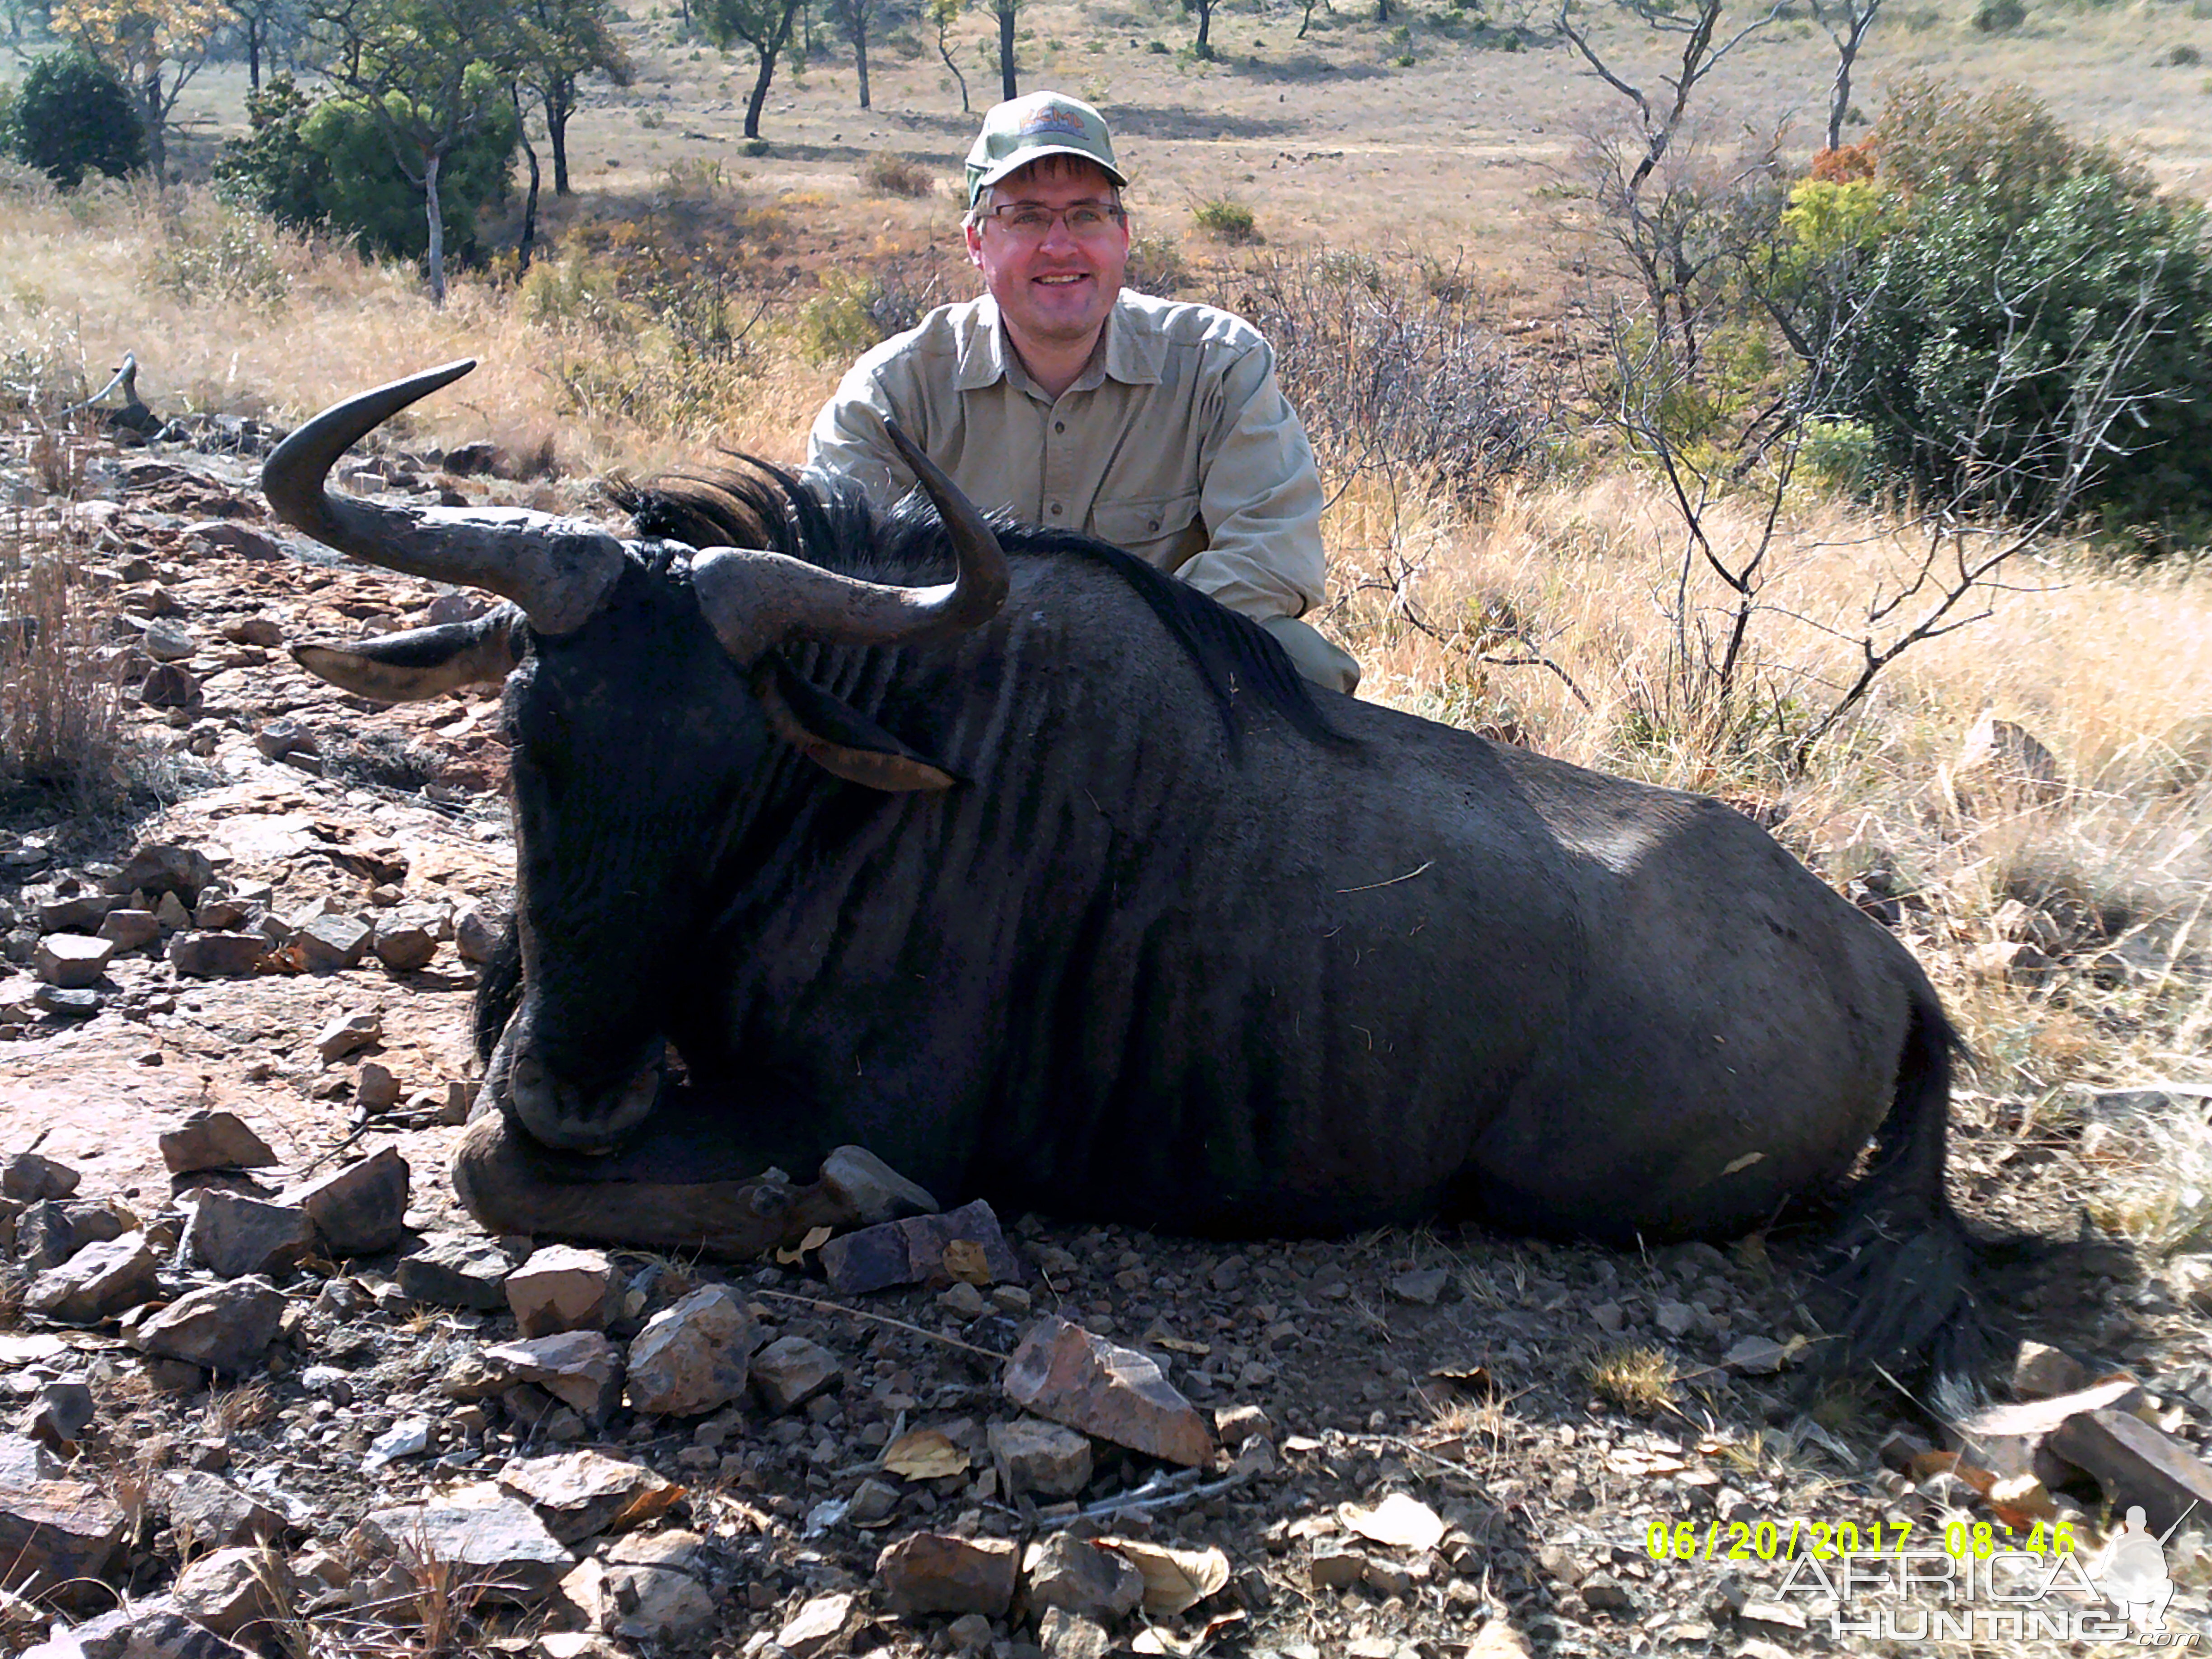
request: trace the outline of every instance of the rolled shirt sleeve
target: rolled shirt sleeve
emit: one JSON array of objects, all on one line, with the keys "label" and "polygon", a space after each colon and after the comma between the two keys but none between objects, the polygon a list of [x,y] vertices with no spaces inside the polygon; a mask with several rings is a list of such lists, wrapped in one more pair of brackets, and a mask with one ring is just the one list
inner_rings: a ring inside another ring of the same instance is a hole
[{"label": "rolled shirt sleeve", "polygon": [[1327,561],[1320,528],[1322,495],[1310,441],[1277,383],[1271,349],[1261,342],[1241,354],[1212,388],[1221,405],[1201,444],[1200,516],[1206,528],[1207,545],[1176,574],[1231,609],[1259,620],[1276,616],[1297,617],[1323,600]]}]

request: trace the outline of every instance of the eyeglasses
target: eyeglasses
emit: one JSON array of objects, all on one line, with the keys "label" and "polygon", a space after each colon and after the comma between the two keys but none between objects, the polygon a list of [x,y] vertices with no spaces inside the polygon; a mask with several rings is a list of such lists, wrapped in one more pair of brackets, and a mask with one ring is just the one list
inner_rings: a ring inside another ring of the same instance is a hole
[{"label": "eyeglasses", "polygon": [[1041,242],[1047,238],[1055,220],[1064,222],[1070,235],[1079,240],[1103,235],[1126,222],[1127,212],[1119,206],[1100,202],[1079,202],[1058,210],[1036,203],[999,204],[987,212],[1007,235],[1023,241]]}]

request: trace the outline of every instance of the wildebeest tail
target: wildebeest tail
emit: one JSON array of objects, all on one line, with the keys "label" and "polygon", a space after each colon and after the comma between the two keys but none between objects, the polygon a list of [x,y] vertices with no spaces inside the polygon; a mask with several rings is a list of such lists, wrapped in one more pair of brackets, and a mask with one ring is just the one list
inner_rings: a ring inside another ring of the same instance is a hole
[{"label": "wildebeest tail", "polygon": [[1897,1088],[1889,1115],[1880,1127],[1870,1170],[1852,1194],[1824,1279],[1844,1305],[1838,1368],[1857,1370],[1878,1364],[1898,1376],[1925,1369],[1934,1385],[1948,1390],[1963,1383],[1985,1364],[1991,1351],[1991,1333],[1974,1286],[1978,1248],[1952,1206],[1945,1185],[1953,1061],[1962,1046],[1932,987],[1916,975],[1912,1017],[1900,1058]]}]

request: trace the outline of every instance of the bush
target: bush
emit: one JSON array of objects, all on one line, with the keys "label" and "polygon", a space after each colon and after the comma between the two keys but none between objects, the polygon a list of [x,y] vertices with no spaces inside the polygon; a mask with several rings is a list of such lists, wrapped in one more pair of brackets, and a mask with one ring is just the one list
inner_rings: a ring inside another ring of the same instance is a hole
[{"label": "bush", "polygon": [[1201,203],[1192,208],[1193,219],[1202,231],[1230,244],[1243,245],[1256,243],[1262,240],[1252,209],[1229,198],[1217,198]]},{"label": "bush", "polygon": [[211,211],[193,210],[177,214],[170,220],[163,244],[154,255],[154,276],[160,287],[187,301],[211,299],[273,305],[286,296],[291,285],[273,239],[276,234],[265,218],[241,212],[234,207],[219,207]]},{"label": "bush", "polygon": [[1983,0],[1973,15],[1972,22],[1977,31],[1986,33],[2008,33],[2023,27],[2027,18],[2027,10],[2022,0]]},{"label": "bush", "polygon": [[926,198],[933,193],[935,180],[927,167],[890,150],[878,150],[866,158],[858,174],[862,187],[872,194],[916,199]]},{"label": "bush", "polygon": [[2100,147],[2075,143],[2027,94],[2008,91],[1976,101],[1924,86],[1900,93],[1876,129],[1875,179],[1800,185],[1784,218],[1784,248],[1775,266],[1800,288],[1814,333],[1830,340],[1829,413],[1863,423],[1874,434],[1885,469],[1948,500],[1999,477],[2016,509],[2035,511],[2059,497],[2085,412],[2124,406],[2077,498],[2080,505],[2130,524],[2182,523],[2212,512],[2212,222],[2201,205],[2160,195],[2146,174]]},{"label": "bush", "polygon": [[2182,44],[2172,47],[2165,56],[2165,61],[2167,65],[2179,67],[2196,66],[2203,62],[2201,51],[2192,45]]},{"label": "bush", "polygon": [[40,169],[64,188],[76,189],[88,170],[119,179],[146,166],[144,136],[137,109],[121,83],[106,70],[81,53],[52,54],[35,61],[26,73],[14,102],[8,129],[9,146],[18,159]]},{"label": "bush", "polygon": [[801,349],[816,362],[848,361],[884,340],[915,327],[937,301],[938,283],[934,276],[917,282],[902,262],[893,261],[867,276],[825,276],[821,292],[799,309],[798,332]]},{"label": "bush", "polygon": [[[402,171],[374,112],[357,99],[342,98],[311,104],[288,76],[279,75],[249,100],[250,136],[227,143],[216,170],[219,185],[227,194],[291,227],[306,228],[325,222],[351,237],[364,254],[420,259],[428,250],[422,192]],[[518,131],[511,110],[498,105],[494,116],[445,157],[441,172],[441,198],[447,260],[467,264],[481,256],[476,236],[479,216],[506,200]]]},{"label": "bush", "polygon": [[1171,235],[1156,234],[1132,238],[1123,281],[1124,286],[1135,291],[1170,299],[1189,285],[1192,278],[1179,241]]}]

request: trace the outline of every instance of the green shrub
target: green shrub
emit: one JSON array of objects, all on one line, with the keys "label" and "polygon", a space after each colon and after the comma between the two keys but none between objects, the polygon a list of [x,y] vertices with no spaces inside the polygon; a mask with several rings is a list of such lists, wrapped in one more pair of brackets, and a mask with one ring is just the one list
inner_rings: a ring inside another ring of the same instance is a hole
[{"label": "green shrub", "polygon": [[[353,239],[364,253],[418,259],[428,251],[422,191],[400,169],[383,127],[369,107],[356,98],[336,98],[312,105],[288,76],[279,75],[249,101],[249,136],[227,143],[215,171],[223,192],[287,225],[302,228],[326,222]],[[478,216],[505,203],[517,132],[513,112],[501,104],[490,119],[448,153],[441,166],[440,191],[447,259],[464,264],[478,258]]]},{"label": "green shrub", "polygon": [[154,255],[153,271],[157,284],[185,301],[221,300],[272,305],[286,297],[291,281],[281,261],[269,220],[227,207],[211,211],[189,211],[171,219],[163,244]]},{"label": "green shrub", "polygon": [[2079,454],[2084,414],[2106,439],[2075,504],[2130,525],[2183,524],[2212,512],[2212,223],[2202,205],[2160,194],[2145,173],[2100,147],[2075,142],[2027,94],[2008,91],[1978,100],[1922,86],[1897,94],[1876,130],[1875,179],[1799,186],[1783,217],[1784,247],[1772,267],[1799,303],[1812,335],[1829,341],[1828,411],[1872,433],[1883,471],[1946,500],[1972,490],[1986,505],[1993,477],[2015,510],[2042,510]]},{"label": "green shrub", "polygon": [[1977,31],[1985,33],[2008,33],[2020,28],[2027,20],[2027,10],[2022,0],[1982,0],[1972,16],[1972,23]]},{"label": "green shrub", "polygon": [[2182,44],[2172,47],[2165,56],[2165,61],[2168,65],[2179,67],[2196,66],[2203,62],[2201,51],[2192,45]]},{"label": "green shrub", "polygon": [[891,150],[878,150],[866,157],[858,173],[861,186],[872,194],[918,199],[930,197],[934,188],[934,179],[928,168]]},{"label": "green shrub", "polygon": [[1193,220],[1202,231],[1225,242],[1238,245],[1255,244],[1263,240],[1257,228],[1254,212],[1249,206],[1225,197],[1202,201],[1192,209]]},{"label": "green shrub", "polygon": [[18,159],[44,172],[63,188],[76,189],[88,170],[119,179],[146,166],[144,136],[137,109],[122,84],[106,70],[83,54],[64,52],[35,60],[26,73],[14,100],[8,127],[9,146]]},{"label": "green shrub", "polygon": [[1156,234],[1132,238],[1123,282],[1125,286],[1139,293],[1171,298],[1190,284],[1192,277],[1179,240],[1171,235]]}]

